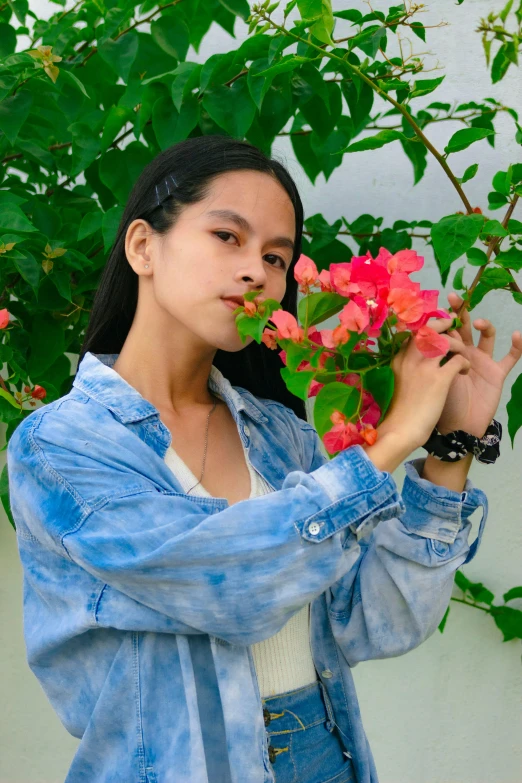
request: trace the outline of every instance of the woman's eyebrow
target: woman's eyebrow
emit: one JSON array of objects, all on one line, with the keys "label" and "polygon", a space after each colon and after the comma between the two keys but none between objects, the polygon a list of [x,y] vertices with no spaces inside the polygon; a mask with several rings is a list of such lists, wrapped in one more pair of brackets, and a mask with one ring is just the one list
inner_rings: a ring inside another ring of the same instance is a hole
[{"label": "woman's eyebrow", "polygon": [[[253,232],[253,228],[247,219],[233,210],[222,209],[220,210],[213,210],[206,213],[206,216],[218,217],[232,221],[242,229],[247,232]],[[281,247],[286,247],[293,252],[294,250],[294,243],[289,237],[276,237],[271,240],[271,243]]]}]

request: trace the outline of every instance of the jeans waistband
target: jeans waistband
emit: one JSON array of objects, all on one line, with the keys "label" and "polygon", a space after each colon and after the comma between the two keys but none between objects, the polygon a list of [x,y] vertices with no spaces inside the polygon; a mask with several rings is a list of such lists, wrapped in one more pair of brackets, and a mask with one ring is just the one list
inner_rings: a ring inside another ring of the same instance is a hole
[{"label": "jeans waistband", "polygon": [[[271,697],[266,697],[262,699],[267,734],[285,733],[302,730],[330,719],[325,702],[328,698],[323,689],[322,683],[318,681],[302,688]],[[267,713],[271,719],[267,722]]]}]

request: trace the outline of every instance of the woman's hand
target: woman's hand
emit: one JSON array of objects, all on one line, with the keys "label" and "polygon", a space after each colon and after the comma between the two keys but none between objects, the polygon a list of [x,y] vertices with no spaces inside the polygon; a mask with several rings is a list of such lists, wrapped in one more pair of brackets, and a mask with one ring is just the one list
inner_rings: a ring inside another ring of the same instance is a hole
[{"label": "woman's hand", "polygon": [[[394,390],[392,399],[383,421],[378,427],[379,437],[393,435],[393,440],[412,451],[426,442],[440,418],[451,386],[458,374],[470,372],[470,362],[464,355],[464,346],[462,341],[453,337],[453,333],[448,335],[449,349],[454,355],[441,367],[441,356],[431,358],[426,357],[418,348],[415,340],[410,334],[393,358],[391,365],[394,375]],[[431,319],[427,324],[441,334],[450,327],[453,319]]]},{"label": "woman's hand", "polygon": [[[470,363],[470,369],[465,375],[457,373],[452,382],[437,426],[442,435],[458,429],[481,438],[494,417],[498,407],[505,379],[522,355],[522,335],[519,330],[512,333],[512,345],[507,355],[497,362],[493,358],[496,329],[490,321],[483,319],[475,319],[472,324],[480,333],[478,344],[474,345],[469,311],[464,310],[461,317],[462,327],[447,333],[447,336],[459,341],[462,347],[459,351]],[[463,300],[454,291],[448,295],[448,300],[453,311],[457,312]]]}]

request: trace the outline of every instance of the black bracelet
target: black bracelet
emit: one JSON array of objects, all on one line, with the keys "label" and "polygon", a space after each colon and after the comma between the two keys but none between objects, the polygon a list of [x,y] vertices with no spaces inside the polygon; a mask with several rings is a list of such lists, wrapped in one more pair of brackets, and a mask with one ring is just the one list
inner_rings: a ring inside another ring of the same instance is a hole
[{"label": "black bracelet", "polygon": [[429,439],[423,446],[429,454],[442,461],[451,462],[456,462],[466,457],[468,453],[473,453],[476,460],[486,464],[493,464],[500,454],[499,443],[502,437],[502,425],[494,418],[481,439],[461,430],[454,431],[444,435],[435,427]]}]

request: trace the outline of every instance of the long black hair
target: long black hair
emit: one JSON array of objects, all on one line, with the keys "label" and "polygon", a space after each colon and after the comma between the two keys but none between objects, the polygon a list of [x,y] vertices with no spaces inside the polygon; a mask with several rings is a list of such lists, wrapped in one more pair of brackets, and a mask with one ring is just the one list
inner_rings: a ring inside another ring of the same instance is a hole
[{"label": "long black hair", "polygon": [[[275,177],[287,192],[295,210],[295,249],[287,274],[286,292],[281,302],[282,308],[297,317],[297,302],[298,286],[292,271],[301,253],[303,222],[303,206],[294,181],[283,164],[268,157],[253,144],[216,134],[189,138],[169,147],[156,156],[143,170],[133,187],[126,204],[110,254],[100,277],[78,361],[78,366],[87,351],[94,353],[119,353],[129,333],[138,302],[138,277],[126,258],[125,241],[127,230],[132,220],[145,219],[156,233],[165,234],[174,226],[185,205],[196,203],[207,196],[213,177],[232,170],[254,170],[267,173]],[[306,420],[305,402],[289,392],[280,374],[283,365],[278,350],[269,349],[262,343],[253,342],[238,352],[217,351],[212,362],[233,385],[243,387],[258,397],[275,400],[289,407],[301,418]],[[156,207],[156,187],[160,188],[168,174],[173,174],[177,187]]]}]

